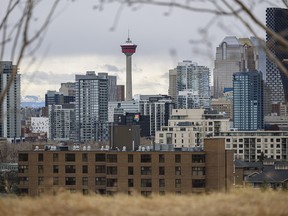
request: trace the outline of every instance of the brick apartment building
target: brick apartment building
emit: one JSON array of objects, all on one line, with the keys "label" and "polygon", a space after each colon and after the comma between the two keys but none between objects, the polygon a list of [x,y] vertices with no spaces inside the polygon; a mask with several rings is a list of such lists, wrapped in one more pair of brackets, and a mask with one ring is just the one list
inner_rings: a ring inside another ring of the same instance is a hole
[{"label": "brick apartment building", "polygon": [[35,196],[43,194],[55,194],[61,188],[75,192],[80,192],[84,194],[90,194],[94,193],[103,194],[109,194],[120,193],[129,194],[136,192],[143,195],[173,193],[182,194],[197,193],[215,191],[227,191],[233,182],[233,151],[229,150],[225,150],[225,139],[210,138],[205,140],[205,151],[115,151],[83,150],[68,150],[68,148],[58,147],[49,147],[41,150],[39,145],[33,150],[19,151],[19,190],[22,195],[26,195]]}]

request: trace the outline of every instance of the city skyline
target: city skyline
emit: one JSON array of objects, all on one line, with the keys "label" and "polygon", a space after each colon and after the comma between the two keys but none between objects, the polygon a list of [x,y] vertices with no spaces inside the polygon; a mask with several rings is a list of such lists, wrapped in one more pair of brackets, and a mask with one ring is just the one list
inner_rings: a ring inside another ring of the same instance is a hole
[{"label": "city skyline", "polygon": [[[128,28],[133,41],[138,47],[137,57],[133,62],[133,94],[148,94],[152,93],[168,94],[168,71],[182,60],[191,60],[207,67],[212,71],[216,47],[226,35],[235,35],[239,37],[248,37],[252,35],[233,17],[221,17],[208,28],[209,34],[206,42],[211,43],[210,47],[203,43],[195,44],[190,41],[203,39],[204,35],[199,32],[206,27],[214,15],[207,13],[198,13],[177,9],[173,9],[168,16],[164,15],[170,9],[163,7],[144,5],[136,10],[125,6],[118,19],[116,15],[120,4],[105,4],[102,11],[93,10],[93,3],[89,2],[84,4],[77,1],[73,3],[61,3],[57,9],[55,18],[49,27],[42,44],[36,55],[36,62],[31,65],[31,58],[25,58],[20,67],[20,72],[23,79],[22,95],[40,95],[42,98],[47,90],[58,90],[61,82],[72,81],[75,74],[84,73],[91,70],[98,72],[107,72],[111,75],[116,75],[120,84],[125,84],[125,60],[121,54],[119,46],[127,37]],[[265,19],[265,9],[267,5],[260,4],[253,10],[259,19],[264,23]],[[86,11],[85,16],[74,16],[74,14],[82,14],[81,11]],[[42,11],[47,3],[43,3],[38,12]],[[265,31],[260,34],[265,38]],[[204,20],[200,23],[193,20]],[[9,52],[2,60],[6,60]],[[188,19],[188,25],[183,22]],[[113,24],[117,18],[117,25]],[[196,4],[201,8],[201,3]],[[112,32],[111,27],[115,27]],[[231,28],[232,24],[236,26]]]}]

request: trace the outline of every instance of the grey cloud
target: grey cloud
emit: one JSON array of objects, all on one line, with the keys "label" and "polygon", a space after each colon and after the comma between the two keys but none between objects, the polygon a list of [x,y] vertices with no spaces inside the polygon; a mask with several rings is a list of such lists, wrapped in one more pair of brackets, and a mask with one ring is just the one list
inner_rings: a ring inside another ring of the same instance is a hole
[{"label": "grey cloud", "polygon": [[64,82],[71,82],[75,80],[75,74],[56,73],[54,72],[37,71],[37,72],[32,73],[28,73],[22,74],[22,79],[25,80],[30,81],[28,82],[33,83],[38,84],[38,85],[47,83],[52,84]]},{"label": "grey cloud", "polygon": [[115,65],[105,64],[104,66],[105,70],[107,70],[109,72],[121,72],[123,71],[116,66]]}]

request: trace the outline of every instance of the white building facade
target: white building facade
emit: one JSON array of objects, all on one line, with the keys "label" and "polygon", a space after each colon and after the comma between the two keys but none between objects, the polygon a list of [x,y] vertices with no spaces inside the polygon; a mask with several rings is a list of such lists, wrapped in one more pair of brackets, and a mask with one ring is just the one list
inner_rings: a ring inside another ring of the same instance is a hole
[{"label": "white building facade", "polygon": [[203,146],[203,141],[205,137],[219,136],[220,132],[230,129],[230,124],[229,119],[225,117],[217,112],[210,111],[206,111],[203,109],[173,109],[171,117],[168,122],[168,126],[162,126],[160,131],[157,131],[155,137],[155,143],[160,144],[173,144],[174,148],[190,147],[199,146]]}]

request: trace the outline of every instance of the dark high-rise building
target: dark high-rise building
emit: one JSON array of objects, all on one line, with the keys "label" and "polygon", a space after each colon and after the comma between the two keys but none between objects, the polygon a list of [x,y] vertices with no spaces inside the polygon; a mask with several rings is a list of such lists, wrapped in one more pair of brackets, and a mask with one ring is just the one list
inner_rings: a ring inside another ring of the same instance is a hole
[{"label": "dark high-rise building", "polygon": [[233,113],[234,127],[241,131],[251,131],[265,128],[264,127],[263,118],[264,120],[263,109],[263,84],[262,73],[257,71],[251,72],[238,72],[233,75],[233,108],[234,112]]},{"label": "dark high-rise building", "polygon": [[[282,72],[280,70],[274,62],[267,56],[266,60],[267,74],[267,85],[269,86],[271,93],[271,98],[272,102],[284,102],[282,103],[288,102],[288,77]],[[266,26],[273,31],[284,38],[287,42],[288,38],[288,9],[278,8],[266,8]],[[288,47],[284,45],[277,40],[273,37],[266,30],[266,43],[267,47],[272,54],[281,62],[282,62],[288,59]],[[288,68],[287,63],[285,66],[287,70]]]}]

